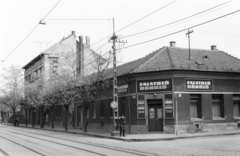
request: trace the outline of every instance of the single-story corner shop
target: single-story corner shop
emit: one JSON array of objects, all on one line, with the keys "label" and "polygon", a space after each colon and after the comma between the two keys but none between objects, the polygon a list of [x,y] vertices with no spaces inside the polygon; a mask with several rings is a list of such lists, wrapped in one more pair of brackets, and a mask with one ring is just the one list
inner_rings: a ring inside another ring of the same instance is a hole
[{"label": "single-story corner shop", "polygon": [[[177,123],[179,133],[186,133],[188,125],[193,123],[191,120],[196,118],[201,119],[208,131],[235,129],[239,128],[240,114],[240,60],[222,51],[216,49],[216,46],[211,46],[211,50],[191,49],[189,57],[189,49],[175,47],[175,42],[171,42],[170,46],[161,48],[140,59],[121,65],[117,67],[118,85],[118,102],[119,106],[118,111],[119,116],[123,115],[126,116],[126,129],[127,133],[142,133],[157,132],[174,133]],[[111,114],[111,109],[105,111],[100,104],[95,113],[91,110],[88,119],[88,125],[89,129],[107,130],[111,130],[112,126]],[[105,102],[109,105],[112,100]]]}]

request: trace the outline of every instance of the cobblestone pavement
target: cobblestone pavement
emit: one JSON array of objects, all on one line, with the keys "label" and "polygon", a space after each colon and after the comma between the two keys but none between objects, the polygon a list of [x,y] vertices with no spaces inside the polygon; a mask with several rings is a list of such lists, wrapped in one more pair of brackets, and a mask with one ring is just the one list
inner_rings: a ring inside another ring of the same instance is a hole
[{"label": "cobblestone pavement", "polygon": [[168,141],[143,142],[122,142],[105,139],[99,140],[89,140],[91,139],[86,140],[86,141],[94,143],[103,144],[109,146],[113,146],[115,147],[127,149],[135,151],[140,151],[157,155],[162,156],[216,156],[240,156],[240,135],[236,135],[232,136],[223,136],[202,138],[184,139]]},{"label": "cobblestone pavement", "polygon": [[[31,133],[35,133],[39,135],[46,135],[52,137],[60,138],[70,140],[87,143],[91,143],[96,144],[117,148],[126,149],[134,151],[140,151],[143,153],[150,153],[159,156],[240,156],[240,134],[236,135],[230,135],[210,137],[183,139],[163,141],[143,142],[125,142],[116,140],[99,138],[84,136],[83,135],[66,133],[49,131],[45,131],[34,129],[28,129],[18,128],[19,132],[23,131]],[[12,127],[7,127],[10,129]]]}]

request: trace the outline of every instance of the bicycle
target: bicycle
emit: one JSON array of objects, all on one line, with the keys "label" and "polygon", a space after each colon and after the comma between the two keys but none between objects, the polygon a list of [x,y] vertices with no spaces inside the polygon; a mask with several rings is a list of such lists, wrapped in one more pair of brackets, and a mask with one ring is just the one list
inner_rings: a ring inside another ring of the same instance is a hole
[{"label": "bicycle", "polygon": [[200,131],[204,133],[205,132],[207,131],[204,130],[205,126],[201,121],[203,120],[192,119],[194,120],[192,120],[193,124],[188,126],[187,131],[187,132],[192,134],[198,132],[196,131]]}]

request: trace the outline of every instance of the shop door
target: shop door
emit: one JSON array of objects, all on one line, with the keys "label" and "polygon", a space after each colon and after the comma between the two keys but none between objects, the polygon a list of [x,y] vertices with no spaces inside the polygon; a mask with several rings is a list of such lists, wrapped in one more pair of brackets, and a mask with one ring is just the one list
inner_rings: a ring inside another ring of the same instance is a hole
[{"label": "shop door", "polygon": [[148,114],[149,132],[156,131],[163,131],[163,116],[162,103],[162,99],[158,99],[160,100],[148,100]]}]

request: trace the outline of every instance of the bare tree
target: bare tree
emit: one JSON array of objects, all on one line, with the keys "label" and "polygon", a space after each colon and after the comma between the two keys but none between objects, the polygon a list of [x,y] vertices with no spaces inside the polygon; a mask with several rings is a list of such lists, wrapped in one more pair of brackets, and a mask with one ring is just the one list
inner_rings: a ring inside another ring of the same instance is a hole
[{"label": "bare tree", "polygon": [[23,89],[23,72],[21,68],[22,67],[11,65],[2,76],[3,80],[4,87],[1,89],[2,95],[0,99],[0,102],[5,105],[10,109],[13,114],[13,119],[16,120],[16,109],[17,107],[21,107],[20,104],[20,103],[24,96]]}]

